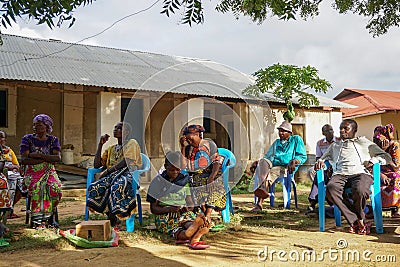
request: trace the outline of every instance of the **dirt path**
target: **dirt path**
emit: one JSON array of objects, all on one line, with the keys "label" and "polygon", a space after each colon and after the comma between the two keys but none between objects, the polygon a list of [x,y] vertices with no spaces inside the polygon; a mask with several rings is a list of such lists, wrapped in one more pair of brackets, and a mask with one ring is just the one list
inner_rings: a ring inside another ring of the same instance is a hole
[{"label": "dirt path", "polygon": [[[0,266],[175,266],[303,266],[340,266],[344,265],[359,266],[397,266],[400,259],[400,235],[398,228],[400,221],[385,220],[385,225],[395,225],[386,229],[385,234],[381,235],[358,236],[346,233],[345,229],[333,227],[333,220],[327,220],[328,232],[320,233],[315,225],[306,229],[294,230],[264,226],[264,221],[260,219],[260,226],[257,225],[257,219],[253,219],[251,224],[244,223],[242,229],[238,231],[231,230],[215,233],[209,233],[205,239],[212,247],[203,251],[194,251],[183,245],[175,245],[171,238],[159,239],[149,231],[140,234],[120,232],[120,246],[112,248],[80,249],[68,244],[61,247],[53,246],[36,248],[11,250],[1,253]],[[66,217],[82,215],[84,210],[84,202],[82,198],[77,199],[73,198],[60,204],[59,211],[61,219]],[[234,205],[244,205],[250,207],[252,196],[234,196]],[[316,255],[316,261],[311,255],[311,261],[303,252],[312,248]],[[37,230],[23,229],[29,232],[32,239],[37,238]],[[23,223],[23,218],[10,220],[9,224]],[[17,211],[20,216],[24,214],[20,211],[23,206],[20,202]],[[53,239],[57,237],[52,231],[46,230]],[[387,260],[379,263],[375,260]],[[143,209],[148,209],[146,202]],[[359,261],[356,255],[360,255]]]}]

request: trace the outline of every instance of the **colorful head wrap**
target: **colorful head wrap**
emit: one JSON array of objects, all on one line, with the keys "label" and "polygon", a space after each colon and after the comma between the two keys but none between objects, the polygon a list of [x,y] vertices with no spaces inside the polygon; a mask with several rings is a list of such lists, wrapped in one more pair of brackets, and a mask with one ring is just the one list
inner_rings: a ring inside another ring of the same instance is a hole
[{"label": "colorful head wrap", "polygon": [[382,135],[390,141],[394,139],[394,128],[393,124],[388,124],[385,126],[377,126],[374,130],[374,134],[373,139],[376,140],[381,140]]},{"label": "colorful head wrap", "polygon": [[[186,127],[185,127],[183,131],[183,135],[187,135],[188,134],[197,132],[201,133],[205,132],[205,130],[203,126],[199,125],[190,125]],[[202,137],[202,134],[200,134],[200,137]]]},{"label": "colorful head wrap", "polygon": [[51,117],[45,114],[40,114],[36,116],[35,116],[33,120],[33,123],[37,123],[39,121],[43,122],[47,127],[47,132],[49,135],[52,131],[53,121]]}]

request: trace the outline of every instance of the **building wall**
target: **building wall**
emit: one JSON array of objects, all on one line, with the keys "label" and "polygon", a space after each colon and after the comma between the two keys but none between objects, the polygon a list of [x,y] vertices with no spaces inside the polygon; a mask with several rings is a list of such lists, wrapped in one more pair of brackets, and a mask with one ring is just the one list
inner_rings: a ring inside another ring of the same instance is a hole
[{"label": "building wall", "polygon": [[357,121],[358,127],[357,136],[364,136],[372,141],[373,131],[376,126],[381,125],[382,125],[382,118],[381,114],[375,114],[377,115],[373,115],[355,118],[356,123]]},{"label": "building wall", "polygon": [[391,111],[381,114],[381,117],[382,125],[386,125],[390,123],[391,123],[394,125],[395,131],[395,138],[396,140],[400,140],[400,112],[396,111]]},{"label": "building wall", "polygon": [[83,159],[81,157],[83,149],[83,116],[84,96],[81,92],[83,91],[83,86],[65,85],[64,89],[66,89],[68,93],[64,92],[62,96],[63,98],[63,107],[62,122],[63,126],[61,130],[62,130],[62,136],[60,141],[63,145],[70,144],[74,145],[74,163],[79,162]]},{"label": "building wall", "polygon": [[58,137],[61,143],[62,141],[62,131],[61,133],[62,126],[61,122],[62,116],[62,93],[58,90],[61,88],[56,88],[53,90],[36,85],[34,88],[29,86],[17,86],[17,93],[18,97],[17,102],[17,108],[18,110],[16,124],[16,138],[12,145],[18,151],[19,144],[22,136],[29,133],[33,133],[32,125],[33,126],[32,120],[35,116],[43,113],[49,115],[53,120],[53,130],[52,134]]}]

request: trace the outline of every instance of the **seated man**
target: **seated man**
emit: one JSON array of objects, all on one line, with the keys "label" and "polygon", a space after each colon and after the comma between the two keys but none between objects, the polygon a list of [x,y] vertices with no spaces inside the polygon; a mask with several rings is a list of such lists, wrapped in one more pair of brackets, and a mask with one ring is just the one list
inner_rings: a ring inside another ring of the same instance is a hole
[{"label": "seated man", "polygon": [[[331,144],[336,141],[340,140],[339,138],[334,136],[334,131],[332,126],[326,123],[322,128],[322,133],[325,137],[317,142],[316,147],[316,160],[319,160]],[[316,172],[312,166],[309,171],[310,178],[313,182],[311,190],[308,198],[310,205],[307,209],[306,214],[312,213],[315,211],[315,207],[318,201],[318,183],[316,177]],[[327,184],[332,172],[332,168],[330,166],[324,173],[325,184]]]},{"label": "seated man", "polygon": [[[256,185],[254,193],[258,199],[254,208],[250,211],[261,211],[263,200],[269,196],[267,189],[277,178],[287,175],[286,172],[292,173],[296,170],[297,166],[301,165],[307,160],[306,150],[302,138],[297,135],[292,135],[292,126],[289,122],[285,121],[277,128],[279,132],[279,138],[271,146],[262,159],[260,159],[257,167],[255,181]],[[259,179],[256,179],[257,175]]]},{"label": "seated man", "polygon": [[[344,119],[340,125],[340,136],[341,140],[333,143],[315,164],[315,169],[318,170],[325,166],[324,161],[329,160],[332,164],[332,176],[327,185],[327,198],[337,206],[345,217],[350,226],[349,232],[365,235],[370,233],[371,223],[367,222],[366,223],[364,209],[370,193],[370,187],[373,182],[372,175],[366,170],[371,168],[373,164],[378,162],[385,164],[391,162],[391,157],[377,145],[364,137],[355,137],[358,125],[354,120],[348,119]],[[351,188],[352,194],[352,202],[343,197],[345,186]]]},{"label": "seated man", "polygon": [[190,249],[205,249],[210,246],[200,242],[200,238],[205,234],[209,232],[210,225],[203,214],[197,215],[193,213],[193,201],[191,196],[189,184],[190,176],[181,173],[182,156],[180,152],[171,152],[166,155],[164,167],[165,171],[155,177],[152,181],[148,189],[147,200],[150,204],[151,211],[155,215],[155,224],[158,231],[174,236],[176,244],[189,243]]}]

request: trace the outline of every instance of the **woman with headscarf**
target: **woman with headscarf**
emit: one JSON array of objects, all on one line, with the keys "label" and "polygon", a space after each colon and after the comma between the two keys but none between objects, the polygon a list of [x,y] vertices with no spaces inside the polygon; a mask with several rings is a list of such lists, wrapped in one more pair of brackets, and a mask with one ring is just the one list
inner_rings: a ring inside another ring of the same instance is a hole
[{"label": "woman with headscarf", "polygon": [[118,220],[127,220],[132,214],[136,212],[136,196],[132,194],[132,177],[131,172],[142,166],[142,161],[140,147],[136,140],[128,138],[131,132],[131,128],[129,124],[125,122],[119,122],[114,126],[113,135],[117,140],[117,144],[109,146],[102,155],[103,145],[107,142],[110,136],[107,134],[102,135],[100,138],[94,161],[94,168],[106,167],[106,169],[100,176],[99,180],[92,183],[88,189],[88,197],[87,204],[90,210],[102,213],[106,213],[113,227],[118,225]]},{"label": "woman with headscarf", "polygon": [[213,140],[207,138],[203,139],[203,134],[205,130],[203,126],[199,125],[191,125],[184,128],[183,135],[180,139],[181,151],[185,158],[185,164],[190,176],[192,178],[190,183],[192,190],[194,204],[200,207],[205,215],[209,222],[211,222],[211,214],[212,210],[221,211],[226,207],[226,197],[222,178],[220,178],[221,174],[221,169],[220,158],[218,154],[218,149]]},{"label": "woman with headscarf", "polygon": [[389,165],[385,165],[381,166],[381,189],[382,207],[386,208],[393,207],[397,207],[397,211],[392,210],[392,217],[400,218],[400,156],[399,143],[396,141],[394,141],[394,128],[393,124],[389,124],[385,126],[377,126],[374,131],[373,141],[384,150],[391,155],[393,162]]},{"label": "woman with headscarf", "polygon": [[60,162],[61,158],[60,153],[60,144],[58,138],[51,134],[53,123],[51,117],[45,114],[40,114],[33,118],[33,134],[28,134],[22,137],[20,148],[20,152],[22,160],[22,164],[25,165],[24,176],[24,186],[28,188],[28,193],[31,199],[31,221],[36,224],[38,229],[46,228],[46,223],[50,224],[55,223],[51,221],[53,213],[59,202],[62,196],[61,189],[61,183],[55,169],[54,163]]}]

